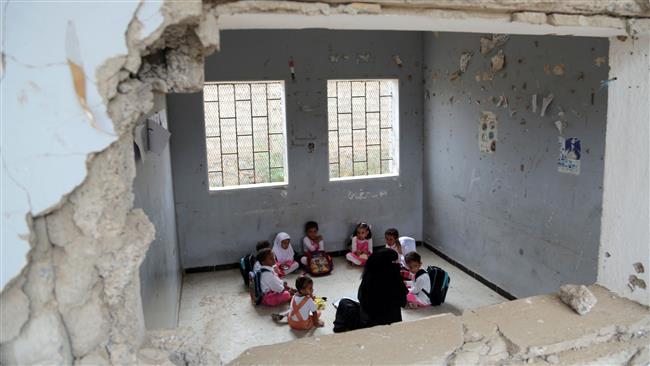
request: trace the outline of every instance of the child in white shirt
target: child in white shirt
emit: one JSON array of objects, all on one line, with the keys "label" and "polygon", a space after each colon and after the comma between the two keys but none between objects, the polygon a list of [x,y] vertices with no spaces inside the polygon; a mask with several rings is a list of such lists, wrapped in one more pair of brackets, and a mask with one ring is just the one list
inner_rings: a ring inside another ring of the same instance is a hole
[{"label": "child in white shirt", "polygon": [[310,221],[305,224],[305,229],[306,235],[303,239],[303,249],[305,256],[301,257],[301,263],[306,266],[307,264],[307,253],[312,254],[316,252],[325,251],[323,237],[319,233],[319,228],[317,223],[313,221]]},{"label": "child in white shirt", "polygon": [[308,330],[314,327],[320,327],[324,326],[324,322],[319,319],[320,314],[317,310],[317,306],[314,301],[313,292],[313,280],[307,276],[301,276],[296,279],[296,286],[297,292],[292,299],[288,316],[288,323],[292,329],[303,330]]},{"label": "child in white shirt", "polygon": [[275,262],[275,256],[271,249],[265,248],[258,252],[257,257],[258,261],[261,265],[259,274],[260,276],[260,284],[263,296],[262,297],[262,304],[269,306],[276,306],[288,302],[291,298],[292,293],[296,291],[288,287],[287,283],[282,281],[274,270],[273,266]]},{"label": "child in white shirt", "polygon": [[295,259],[295,253],[290,242],[290,236],[284,232],[279,232],[276,236],[273,247],[273,251],[276,257],[276,270],[281,278],[299,268],[299,264]]},{"label": "child in white shirt", "polygon": [[372,253],[373,249],[371,229],[369,224],[362,222],[357,225],[355,230],[355,234],[352,239],[351,251],[346,254],[346,259],[357,266],[364,266],[368,258]]},{"label": "child in white shirt", "polygon": [[[267,248],[271,249],[271,245],[270,242],[265,240],[266,241],[259,241],[256,246],[256,252],[254,253],[257,253],[261,250]],[[262,265],[260,264],[259,260],[256,260],[254,264],[253,269],[255,271],[259,271]]]},{"label": "child in white shirt", "polygon": [[405,261],[410,271],[415,277],[413,284],[407,296],[407,300],[409,308],[415,308],[419,307],[430,306],[431,302],[429,296],[431,289],[430,277],[426,271],[422,269],[421,256],[416,252],[410,252],[405,257]]}]

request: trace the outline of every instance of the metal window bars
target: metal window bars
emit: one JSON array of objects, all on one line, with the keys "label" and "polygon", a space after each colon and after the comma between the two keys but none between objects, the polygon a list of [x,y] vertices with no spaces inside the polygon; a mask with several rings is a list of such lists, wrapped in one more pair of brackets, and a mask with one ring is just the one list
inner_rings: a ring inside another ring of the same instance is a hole
[{"label": "metal window bars", "polygon": [[328,85],[328,125],[330,178],[338,178],[373,175],[396,174],[395,154],[394,115],[393,110],[397,80],[329,80]]},{"label": "metal window bars", "polygon": [[204,86],[204,108],[208,182],[210,190],[226,187],[278,182],[285,182],[286,152],[284,97],[284,83],[281,81],[257,82],[206,82]]}]

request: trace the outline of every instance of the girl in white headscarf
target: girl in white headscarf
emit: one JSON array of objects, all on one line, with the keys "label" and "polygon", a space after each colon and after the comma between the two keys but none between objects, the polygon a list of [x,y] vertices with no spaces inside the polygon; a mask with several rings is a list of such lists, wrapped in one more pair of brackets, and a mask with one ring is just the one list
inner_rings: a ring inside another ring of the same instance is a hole
[{"label": "girl in white headscarf", "polygon": [[295,260],[295,253],[290,242],[290,236],[284,232],[279,232],[276,236],[273,247],[273,251],[276,257],[276,265],[278,274],[282,277],[298,269],[299,265]]}]

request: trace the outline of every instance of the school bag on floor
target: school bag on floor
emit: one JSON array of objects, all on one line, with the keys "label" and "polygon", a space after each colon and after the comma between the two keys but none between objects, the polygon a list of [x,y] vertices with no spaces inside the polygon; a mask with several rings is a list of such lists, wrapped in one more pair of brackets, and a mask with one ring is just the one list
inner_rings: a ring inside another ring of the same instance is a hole
[{"label": "school bag on floor", "polygon": [[429,298],[432,305],[439,305],[444,303],[449,285],[450,278],[447,272],[440,268],[435,266],[428,266],[426,270],[419,270],[415,277],[417,279],[421,275],[425,273],[429,274],[430,282],[430,292],[423,291]]},{"label": "school bag on floor", "polygon": [[327,252],[323,251],[319,251],[315,252],[306,254],[307,260],[307,271],[313,276],[320,276],[328,274],[333,270],[333,262],[331,256]]},{"label": "school bag on floor", "polygon": [[252,304],[257,305],[261,304],[263,296],[261,285],[261,276],[263,272],[270,272],[267,268],[262,268],[257,271],[250,271],[248,276],[249,292]]},{"label": "school bag on floor", "polygon": [[244,286],[248,288],[249,286],[249,272],[253,271],[254,265],[256,261],[256,254],[248,254],[241,258],[239,263],[240,267],[240,272],[244,282]]},{"label": "school bag on floor", "polygon": [[334,322],[333,333],[339,333],[354,330],[361,328],[360,315],[360,304],[357,302],[346,298],[344,298],[339,301]]}]

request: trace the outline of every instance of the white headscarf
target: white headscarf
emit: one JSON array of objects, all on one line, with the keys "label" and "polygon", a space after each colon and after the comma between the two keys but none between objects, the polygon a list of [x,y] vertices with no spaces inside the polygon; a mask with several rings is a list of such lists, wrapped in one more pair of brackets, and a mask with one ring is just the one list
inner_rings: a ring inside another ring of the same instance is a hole
[{"label": "white headscarf", "polygon": [[416,251],[416,240],[410,237],[404,236],[398,239],[402,247],[402,254],[405,255],[409,253],[409,252]]},{"label": "white headscarf", "polygon": [[290,243],[287,249],[282,248],[281,242],[286,239],[290,239],[290,237],[286,232],[281,232],[276,235],[274,242],[273,251],[276,256],[278,262],[283,263],[289,261],[294,261],[294,251]]}]

